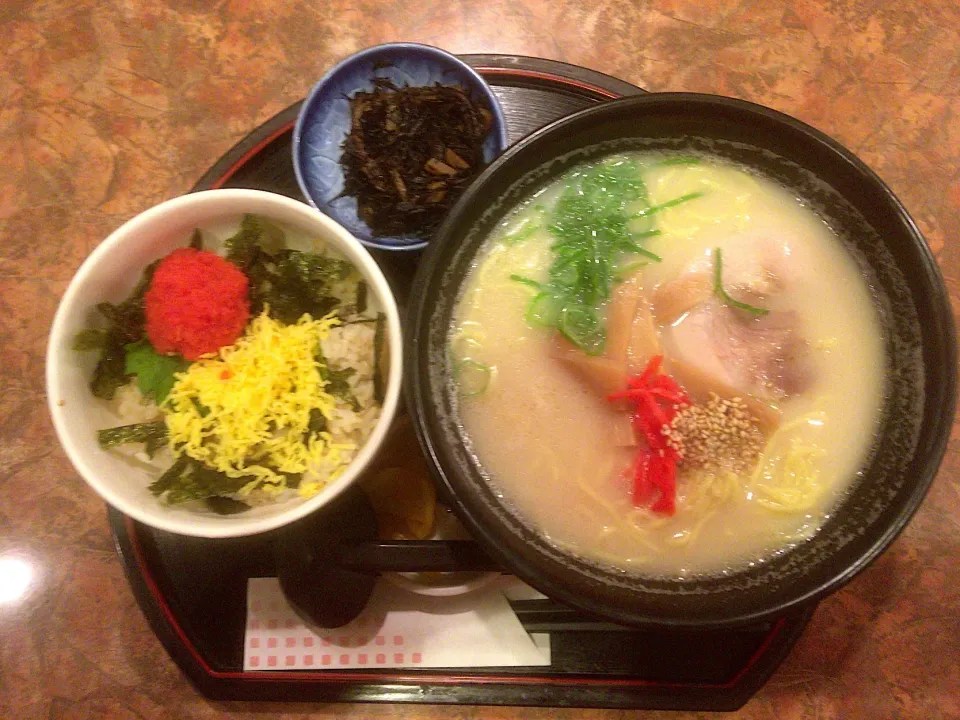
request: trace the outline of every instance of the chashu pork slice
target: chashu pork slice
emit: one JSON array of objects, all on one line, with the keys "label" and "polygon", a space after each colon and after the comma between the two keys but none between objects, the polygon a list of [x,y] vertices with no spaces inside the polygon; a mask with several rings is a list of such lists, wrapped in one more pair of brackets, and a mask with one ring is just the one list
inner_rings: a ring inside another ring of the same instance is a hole
[{"label": "chashu pork slice", "polygon": [[[613,293],[607,310],[606,339],[603,355],[589,356],[558,333],[551,340],[550,356],[569,370],[575,378],[593,390],[602,403],[607,395],[626,389],[628,377],[639,374],[653,356],[661,353],[658,330],[654,321],[651,302],[643,291],[639,276],[635,275],[618,284]],[[637,442],[628,413],[613,413],[610,430],[617,446],[632,446]]]},{"label": "chashu pork slice", "polygon": [[[703,400],[712,392],[723,398],[742,397],[765,430],[770,431],[779,424],[780,413],[777,406],[783,399],[802,392],[812,384],[813,376],[799,315],[796,311],[775,310],[759,316],[725,304],[715,295],[713,279],[713,254],[694,263],[676,279],[657,289],[653,300],[656,316],[661,325],[666,367],[696,400]],[[764,238],[750,238],[747,243],[724,255],[723,284],[728,293],[744,302],[765,307],[793,281],[789,269],[789,246]]]}]

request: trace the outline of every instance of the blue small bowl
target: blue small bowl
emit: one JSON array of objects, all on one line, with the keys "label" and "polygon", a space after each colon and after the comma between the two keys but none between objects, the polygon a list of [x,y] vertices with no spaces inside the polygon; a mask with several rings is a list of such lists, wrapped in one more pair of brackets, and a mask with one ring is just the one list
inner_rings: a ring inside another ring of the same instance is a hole
[{"label": "blue small bowl", "polygon": [[358,215],[356,198],[340,195],[344,187],[344,175],[341,163],[343,143],[351,128],[349,98],[359,91],[373,91],[373,77],[389,78],[396,86],[457,85],[467,90],[475,101],[485,101],[493,116],[491,129],[483,145],[484,160],[488,164],[507,148],[508,142],[506,123],[499,102],[488,85],[474,69],[451,54],[431,46],[409,43],[394,43],[372,47],[350,56],[330,70],[314,87],[302,105],[294,131],[292,149],[294,170],[301,190],[311,204],[344,226],[367,247],[389,250],[417,250],[426,246],[428,240],[418,236],[376,236]]}]

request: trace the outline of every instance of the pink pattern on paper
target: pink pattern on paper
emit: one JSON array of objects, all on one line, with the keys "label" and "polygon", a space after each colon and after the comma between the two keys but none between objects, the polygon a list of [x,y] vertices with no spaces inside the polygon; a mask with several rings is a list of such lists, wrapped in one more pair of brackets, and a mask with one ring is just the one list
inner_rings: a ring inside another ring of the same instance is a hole
[{"label": "pink pattern on paper", "polygon": [[[313,632],[299,620],[284,598],[278,582],[273,578],[251,579],[247,621],[245,629],[245,670],[261,672],[289,670],[298,668],[322,671],[353,667],[360,668],[383,667],[451,667],[440,664],[431,644],[435,641],[438,648],[450,655],[461,652],[460,646],[452,646],[445,632],[438,635],[430,617],[413,621],[401,613],[385,615],[374,607],[353,622],[327,635]],[[423,624],[424,630],[422,634],[416,622]]]}]

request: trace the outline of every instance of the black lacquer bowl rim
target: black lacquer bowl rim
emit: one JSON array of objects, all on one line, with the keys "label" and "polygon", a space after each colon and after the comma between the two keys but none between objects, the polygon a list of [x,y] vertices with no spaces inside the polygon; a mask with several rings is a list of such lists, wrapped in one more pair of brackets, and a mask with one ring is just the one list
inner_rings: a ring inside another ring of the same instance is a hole
[{"label": "black lacquer bowl rim", "polygon": [[[829,136],[792,117],[760,105],[726,97],[693,93],[660,93],[619,99],[580,111],[541,128],[507,150],[467,190],[438,229],[420,263],[412,291],[405,336],[407,400],[424,454],[472,535],[502,564],[547,595],[585,611],[622,623],[645,627],[668,627],[684,629],[730,628],[766,620],[821,598],[843,586],[881,554],[904,529],[926,495],[941,462],[951,430],[956,392],[957,347],[951,305],[937,264],[916,224],[888,186],[862,161]],[[913,266],[905,270],[920,283],[919,299],[927,310],[923,333],[925,407],[915,458],[919,458],[898,511],[869,538],[869,543],[815,582],[797,582],[786,595],[780,587],[766,599],[758,592],[742,606],[675,614],[652,612],[641,591],[628,600],[595,583],[581,583],[577,572],[559,571],[554,548],[550,553],[518,542],[508,525],[495,519],[475,480],[464,476],[438,431],[436,410],[443,390],[430,387],[428,330],[435,304],[453,304],[458,293],[446,276],[442,294],[437,286],[469,227],[489,201],[500,196],[531,167],[531,158],[549,164],[554,140],[629,113],[645,113],[659,110],[725,117],[771,126],[813,149],[862,184],[864,191],[888,213],[907,243]]]}]

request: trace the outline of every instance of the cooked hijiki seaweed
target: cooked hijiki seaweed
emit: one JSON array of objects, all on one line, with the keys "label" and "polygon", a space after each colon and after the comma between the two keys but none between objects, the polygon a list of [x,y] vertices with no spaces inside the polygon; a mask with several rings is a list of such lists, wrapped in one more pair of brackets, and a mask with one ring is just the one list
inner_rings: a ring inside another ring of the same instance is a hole
[{"label": "cooked hijiki seaweed", "polygon": [[375,78],[371,92],[358,92],[350,98],[351,130],[343,144],[344,194],[356,197],[359,216],[376,235],[412,235],[427,238],[466,187],[484,166],[483,144],[491,128],[492,116],[489,109],[472,98],[468,92],[456,85],[410,86],[398,87],[386,78]]}]

